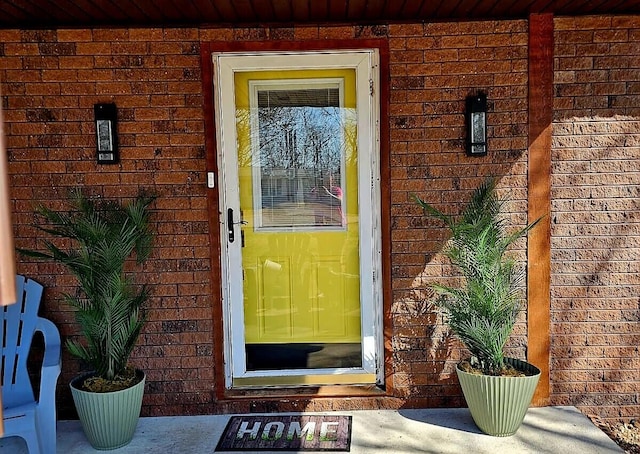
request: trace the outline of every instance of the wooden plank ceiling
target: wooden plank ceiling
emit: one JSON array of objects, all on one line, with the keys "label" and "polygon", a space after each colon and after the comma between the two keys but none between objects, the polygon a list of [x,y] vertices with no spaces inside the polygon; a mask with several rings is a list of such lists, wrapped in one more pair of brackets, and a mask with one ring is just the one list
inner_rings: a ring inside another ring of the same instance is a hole
[{"label": "wooden plank ceiling", "polygon": [[559,16],[567,15],[571,16],[596,14],[640,14],[640,0],[0,0],[0,28],[33,28],[63,26],[85,26],[134,25],[147,26],[170,25],[247,25],[256,24],[331,23],[387,22],[483,19],[488,18],[524,18],[533,13],[552,13]]}]

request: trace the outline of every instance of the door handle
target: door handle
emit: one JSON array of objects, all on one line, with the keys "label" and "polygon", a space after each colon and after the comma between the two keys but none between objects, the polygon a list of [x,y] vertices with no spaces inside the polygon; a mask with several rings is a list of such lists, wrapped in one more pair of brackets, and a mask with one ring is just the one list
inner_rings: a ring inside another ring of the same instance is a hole
[{"label": "door handle", "polygon": [[228,235],[228,239],[229,243],[233,243],[235,239],[234,225],[233,216],[233,209],[228,207],[227,214]]},{"label": "door handle", "polygon": [[235,232],[234,225],[240,224],[241,225],[246,225],[248,221],[241,220],[237,222],[234,221],[234,213],[232,208],[228,208],[227,213],[228,242],[233,243],[235,240]]}]

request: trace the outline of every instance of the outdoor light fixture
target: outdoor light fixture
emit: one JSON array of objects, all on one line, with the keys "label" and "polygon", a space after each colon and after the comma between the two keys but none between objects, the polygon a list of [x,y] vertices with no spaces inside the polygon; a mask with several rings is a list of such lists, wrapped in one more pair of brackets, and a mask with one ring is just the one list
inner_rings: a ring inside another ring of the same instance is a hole
[{"label": "outdoor light fixture", "polygon": [[102,103],[94,105],[94,113],[96,129],[96,142],[97,164],[114,164],[118,162],[118,153],[116,129],[117,111],[115,103]]},{"label": "outdoor light fixture", "polygon": [[473,96],[466,97],[466,116],[467,138],[466,148],[468,156],[482,156],[487,154],[487,97],[483,92]]}]

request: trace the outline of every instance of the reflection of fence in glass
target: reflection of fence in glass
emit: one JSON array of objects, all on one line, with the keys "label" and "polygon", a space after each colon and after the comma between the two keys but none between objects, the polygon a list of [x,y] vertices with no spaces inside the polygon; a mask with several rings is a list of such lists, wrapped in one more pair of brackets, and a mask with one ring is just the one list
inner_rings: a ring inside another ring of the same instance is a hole
[{"label": "reflection of fence in glass", "polygon": [[267,227],[319,226],[331,226],[342,227],[344,223],[342,207],[342,190],[339,177],[324,174],[322,170],[288,169],[271,169],[262,171],[262,226]]},{"label": "reflection of fence in glass", "polygon": [[346,109],[340,108],[339,88],[270,89],[258,92],[258,121],[262,222],[262,227],[327,226],[343,227],[344,223],[343,216],[343,158],[346,153],[345,131]]}]

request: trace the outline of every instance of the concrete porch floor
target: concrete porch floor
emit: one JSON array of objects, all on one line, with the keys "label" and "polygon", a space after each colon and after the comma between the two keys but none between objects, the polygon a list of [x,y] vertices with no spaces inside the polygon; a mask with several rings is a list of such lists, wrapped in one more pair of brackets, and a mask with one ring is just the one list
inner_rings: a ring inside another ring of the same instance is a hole
[{"label": "concrete porch floor", "polygon": [[[503,438],[484,435],[476,427],[467,409],[436,409],[338,411],[334,414],[352,416],[352,438],[350,452],[356,454],[387,453],[478,453],[497,454],[508,453],[599,454],[623,452],[610,438],[574,407],[542,407],[529,410],[521,427],[515,435]],[[115,454],[172,453],[189,454],[214,453],[219,439],[231,415],[208,415],[202,416],[160,417],[141,418],[132,441],[129,445],[109,452]],[[78,421],[58,421],[57,453],[72,454],[99,453],[89,445]],[[0,440],[0,453],[5,454],[27,454],[26,446],[22,439],[14,437]]]}]

